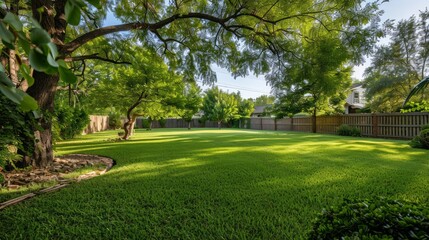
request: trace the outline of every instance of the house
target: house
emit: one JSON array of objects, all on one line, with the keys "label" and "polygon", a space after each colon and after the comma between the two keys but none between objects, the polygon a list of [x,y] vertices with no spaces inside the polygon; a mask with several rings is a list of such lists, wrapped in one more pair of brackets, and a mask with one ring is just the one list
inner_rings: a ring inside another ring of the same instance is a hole
[{"label": "house", "polygon": [[252,112],[251,117],[264,117],[266,114],[265,109],[271,105],[264,105],[262,106],[255,106],[253,113]]},{"label": "house", "polygon": [[357,83],[352,85],[350,92],[346,100],[345,109],[345,114],[347,114],[356,113],[358,109],[363,109],[366,103],[365,92],[365,88],[363,88],[363,84],[361,83]]}]

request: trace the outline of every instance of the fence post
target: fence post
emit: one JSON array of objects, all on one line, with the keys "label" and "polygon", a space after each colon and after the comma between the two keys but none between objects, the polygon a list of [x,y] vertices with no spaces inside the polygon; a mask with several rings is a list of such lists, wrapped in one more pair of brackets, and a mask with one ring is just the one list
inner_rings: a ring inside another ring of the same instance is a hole
[{"label": "fence post", "polygon": [[378,135],[378,118],[376,114],[374,114],[376,113],[372,114],[372,133],[373,137],[377,137]]},{"label": "fence post", "polygon": [[277,131],[277,120],[278,119],[274,118],[274,130]]}]

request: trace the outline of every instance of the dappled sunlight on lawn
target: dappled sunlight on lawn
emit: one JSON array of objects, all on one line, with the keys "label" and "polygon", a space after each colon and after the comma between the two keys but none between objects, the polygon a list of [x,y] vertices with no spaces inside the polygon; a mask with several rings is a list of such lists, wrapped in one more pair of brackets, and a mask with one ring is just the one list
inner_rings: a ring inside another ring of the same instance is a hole
[{"label": "dappled sunlight on lawn", "polygon": [[[405,141],[393,141],[382,139],[358,138],[304,133],[224,129],[155,129],[151,131],[137,130],[130,141],[111,141],[118,136],[116,131],[84,136],[79,139],[61,142],[56,146],[57,154],[76,153],[97,154],[113,158],[118,164],[102,176],[75,184],[56,193],[44,196],[1,213],[0,218],[7,214],[10,224],[15,224],[17,209],[20,219],[33,219],[39,215],[39,211],[46,212],[50,221],[69,227],[77,224],[84,229],[87,221],[100,222],[99,218],[108,219],[102,227],[113,227],[119,225],[133,226],[137,232],[145,228],[149,233],[186,228],[195,230],[208,229],[214,233],[219,229],[226,230],[225,237],[239,230],[246,234],[262,233],[268,236],[277,236],[281,239],[291,239],[295,236],[304,236],[309,229],[309,224],[323,208],[340,203],[345,198],[368,198],[382,196],[428,202],[429,173],[429,152],[410,148]],[[68,211],[74,222],[61,218],[61,211]]]}]

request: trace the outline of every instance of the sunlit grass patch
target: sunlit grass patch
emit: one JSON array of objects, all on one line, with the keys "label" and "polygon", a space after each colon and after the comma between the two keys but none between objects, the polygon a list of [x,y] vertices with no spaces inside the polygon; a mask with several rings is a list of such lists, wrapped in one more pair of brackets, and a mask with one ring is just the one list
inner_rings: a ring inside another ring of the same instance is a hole
[{"label": "sunlit grass patch", "polygon": [[[381,196],[425,202],[429,201],[428,187],[429,151],[409,148],[406,141],[346,137],[290,132],[258,131],[226,129],[194,129],[190,131],[182,129],[157,129],[150,131],[137,131],[131,140],[114,142],[105,140],[117,136],[115,131],[83,136],[76,140],[60,142],[57,147],[57,154],[79,153],[96,154],[113,158],[118,164],[105,175],[73,185],[56,193],[48,194],[0,212],[1,221],[0,227],[9,239],[20,236],[35,238],[60,238],[175,239],[179,238],[192,239],[242,239],[249,238],[272,239],[300,239],[306,237],[312,220],[322,208],[341,202],[345,198],[368,198]],[[33,222],[26,219],[38,219]]]}]

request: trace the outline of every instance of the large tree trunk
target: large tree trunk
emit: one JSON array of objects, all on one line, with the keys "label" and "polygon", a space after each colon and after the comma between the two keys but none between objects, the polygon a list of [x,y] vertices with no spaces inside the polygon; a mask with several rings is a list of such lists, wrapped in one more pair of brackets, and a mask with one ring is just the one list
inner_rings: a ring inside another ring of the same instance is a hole
[{"label": "large tree trunk", "polygon": [[38,167],[45,167],[49,165],[53,160],[52,131],[52,124],[51,115],[54,110],[54,102],[55,94],[59,77],[55,75],[47,75],[47,74],[35,71],[33,75],[35,82],[27,91],[28,94],[37,100],[41,113],[41,117],[39,120],[39,125],[40,129],[36,129],[35,134],[36,145],[35,146],[35,150],[33,154],[32,165]]}]

